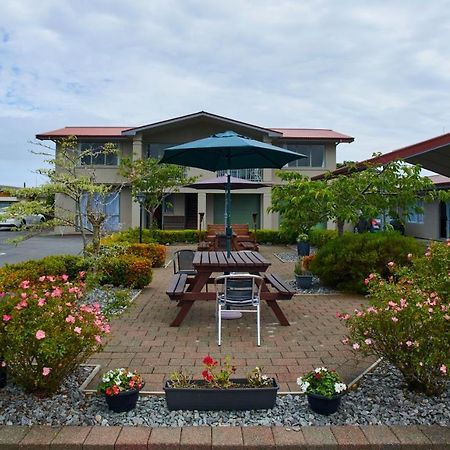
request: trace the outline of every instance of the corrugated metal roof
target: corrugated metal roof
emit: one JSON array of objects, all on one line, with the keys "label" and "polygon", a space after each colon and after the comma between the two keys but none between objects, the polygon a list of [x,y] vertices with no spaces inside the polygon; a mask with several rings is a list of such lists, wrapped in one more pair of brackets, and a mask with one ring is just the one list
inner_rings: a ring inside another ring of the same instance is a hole
[{"label": "corrugated metal roof", "polygon": [[328,140],[344,142],[353,142],[354,138],[350,136],[336,132],[332,130],[328,129],[318,129],[296,128],[271,128],[272,130],[277,131],[282,133],[284,138],[288,139],[289,138],[319,140]]}]

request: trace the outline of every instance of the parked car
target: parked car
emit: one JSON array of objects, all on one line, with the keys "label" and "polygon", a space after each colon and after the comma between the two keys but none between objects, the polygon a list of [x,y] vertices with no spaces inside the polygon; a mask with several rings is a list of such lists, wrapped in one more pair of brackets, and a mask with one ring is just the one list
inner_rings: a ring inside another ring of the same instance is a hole
[{"label": "parked car", "polygon": [[41,223],[45,221],[45,216],[41,214],[37,214],[20,217],[7,217],[3,214],[7,213],[7,208],[0,208],[0,229],[4,229],[9,228],[9,229],[22,227],[24,226],[33,225]]},{"label": "parked car", "polygon": [[357,224],[355,224],[354,228],[354,232],[357,233],[372,232],[377,232],[381,230],[382,229],[381,224],[381,219],[377,218],[366,219],[361,217]]}]

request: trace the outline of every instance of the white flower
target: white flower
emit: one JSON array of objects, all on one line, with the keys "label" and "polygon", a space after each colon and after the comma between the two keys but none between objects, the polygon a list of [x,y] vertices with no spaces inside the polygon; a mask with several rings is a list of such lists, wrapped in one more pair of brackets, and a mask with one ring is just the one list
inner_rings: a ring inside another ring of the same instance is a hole
[{"label": "white flower", "polygon": [[300,376],[297,380],[297,383],[300,387],[300,391],[301,393],[305,393],[307,390],[310,384],[309,382],[305,381],[304,382]]},{"label": "white flower", "polygon": [[347,388],[346,384],[342,383],[335,383],[334,388],[336,393],[339,393],[345,391]]},{"label": "white flower", "polygon": [[262,375],[261,378],[263,380],[267,380],[268,378],[268,376],[266,375]]},{"label": "white flower", "polygon": [[328,370],[324,367],[319,367],[321,368],[317,368],[313,371],[316,373],[325,372]]}]

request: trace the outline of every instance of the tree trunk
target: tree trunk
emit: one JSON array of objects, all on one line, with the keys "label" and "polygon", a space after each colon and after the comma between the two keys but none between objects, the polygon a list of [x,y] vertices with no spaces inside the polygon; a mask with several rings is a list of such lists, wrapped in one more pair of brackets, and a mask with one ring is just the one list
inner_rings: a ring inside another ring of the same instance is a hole
[{"label": "tree trunk", "polygon": [[344,221],[340,220],[337,220],[337,227],[338,235],[339,237],[343,236],[344,230]]}]

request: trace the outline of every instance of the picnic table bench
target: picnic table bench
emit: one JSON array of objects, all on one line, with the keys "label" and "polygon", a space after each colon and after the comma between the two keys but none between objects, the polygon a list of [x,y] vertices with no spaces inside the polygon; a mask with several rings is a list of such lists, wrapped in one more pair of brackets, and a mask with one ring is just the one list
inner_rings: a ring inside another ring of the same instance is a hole
[{"label": "picnic table bench", "polygon": [[228,259],[226,252],[196,252],[194,257],[193,265],[198,274],[190,277],[185,274],[178,274],[174,275],[166,292],[170,299],[176,301],[181,308],[174,320],[172,321],[171,326],[179,326],[185,318],[195,301],[216,301],[216,292],[209,290],[205,291],[204,288],[214,283],[213,273],[236,272],[245,272],[263,275],[263,285],[261,291],[261,300],[264,300],[274,313],[282,326],[289,326],[289,322],[277,302],[279,300],[290,300],[295,292],[276,274],[265,272],[271,264],[260,253],[253,252],[232,252]]}]

